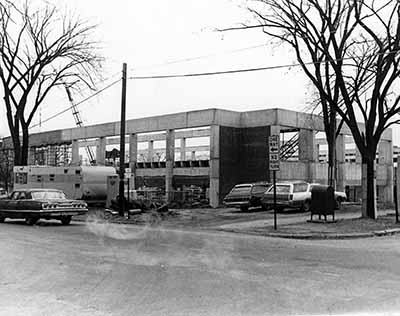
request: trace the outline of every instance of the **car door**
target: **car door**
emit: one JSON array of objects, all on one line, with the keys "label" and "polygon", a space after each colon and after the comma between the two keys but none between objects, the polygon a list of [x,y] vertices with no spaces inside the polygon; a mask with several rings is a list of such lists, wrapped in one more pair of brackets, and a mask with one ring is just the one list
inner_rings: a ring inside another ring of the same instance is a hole
[{"label": "car door", "polygon": [[264,194],[268,188],[268,186],[263,184],[256,184],[252,187],[251,196],[251,202],[252,206],[259,206],[261,205],[261,201]]},{"label": "car door", "polygon": [[26,192],[22,191],[21,191],[17,198],[16,207],[17,210],[27,210],[27,196]]},{"label": "car door", "polygon": [[19,191],[14,191],[11,195],[9,200],[7,204],[7,209],[10,211],[16,212],[18,208],[17,209],[18,200],[20,193]]}]

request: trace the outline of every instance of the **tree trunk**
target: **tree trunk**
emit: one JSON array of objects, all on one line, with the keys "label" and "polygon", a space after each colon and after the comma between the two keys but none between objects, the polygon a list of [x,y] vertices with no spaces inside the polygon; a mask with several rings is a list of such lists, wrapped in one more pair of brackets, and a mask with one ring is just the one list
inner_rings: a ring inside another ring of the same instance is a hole
[{"label": "tree trunk", "polygon": [[375,219],[377,218],[376,191],[376,181],[375,158],[373,154],[368,156],[363,156],[362,159],[362,216],[365,217]]},{"label": "tree trunk", "polygon": [[328,140],[328,185],[329,185],[335,188],[336,186],[336,171],[335,173],[336,167],[336,145],[334,137],[333,140],[331,139]]},{"label": "tree trunk", "polygon": [[14,166],[18,166],[22,165],[21,144],[18,138],[16,141],[13,137],[14,156]]},{"label": "tree trunk", "polygon": [[21,165],[25,166],[28,165],[28,161],[29,143],[29,133],[27,125],[22,128],[22,139],[21,158]]}]

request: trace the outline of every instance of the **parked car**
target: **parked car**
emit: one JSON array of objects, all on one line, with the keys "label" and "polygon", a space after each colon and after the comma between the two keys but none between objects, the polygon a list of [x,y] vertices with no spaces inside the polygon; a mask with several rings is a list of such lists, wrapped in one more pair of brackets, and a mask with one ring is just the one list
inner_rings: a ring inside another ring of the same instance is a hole
[{"label": "parked car", "polygon": [[224,205],[231,207],[239,208],[242,210],[246,210],[250,207],[258,207],[262,206],[261,200],[265,192],[271,187],[271,183],[260,182],[253,183],[241,184],[235,185],[231,191],[226,195],[223,201]]},{"label": "parked car", "polygon": [[4,222],[5,218],[20,218],[25,219],[26,223],[33,226],[39,219],[57,219],[61,221],[63,225],[68,225],[74,215],[86,214],[88,210],[86,202],[78,200],[71,200],[67,199],[63,191],[54,189],[19,189],[21,190],[16,190],[6,199],[0,200],[0,222]]},{"label": "parked car", "polygon": [[[310,183],[302,181],[286,181],[276,183],[276,200],[278,209],[291,208],[297,208],[302,211],[306,212],[310,210],[311,202],[311,193],[313,186],[321,184],[315,183]],[[272,207],[274,203],[274,189],[273,184],[265,193],[262,199],[262,203],[265,208]],[[335,191],[336,208],[340,207],[341,203],[347,199],[345,192]]]},{"label": "parked car", "polygon": [[8,198],[8,194],[6,190],[4,188],[0,188],[0,199],[4,199]]}]

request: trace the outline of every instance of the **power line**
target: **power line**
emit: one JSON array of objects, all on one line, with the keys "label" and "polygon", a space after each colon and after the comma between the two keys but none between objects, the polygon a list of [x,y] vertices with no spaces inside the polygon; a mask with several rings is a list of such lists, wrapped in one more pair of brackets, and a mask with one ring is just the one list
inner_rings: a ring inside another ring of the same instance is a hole
[{"label": "power line", "polygon": [[[74,105],[74,106],[78,106],[83,103],[89,100],[95,96],[106,90],[111,87],[118,83],[121,79],[119,79],[117,80],[103,88],[97,91],[93,94],[82,100]],[[41,124],[39,123],[31,126],[30,129],[31,129],[40,125],[59,116],[60,115],[72,109],[74,107],[72,106],[69,107],[41,121]]]},{"label": "power line", "polygon": [[[228,74],[241,73],[260,71],[279,69],[285,68],[298,67],[303,65],[299,63],[293,63],[295,64],[290,64],[271,66],[262,67],[231,70],[210,72],[178,74],[166,75],[139,76],[132,76],[127,79],[134,80],[158,79],[179,78],[192,77],[207,76]],[[85,102],[107,89],[119,82],[122,79],[118,79],[109,85],[98,91],[92,95],[81,101],[76,104],[75,107]],[[35,127],[52,119],[66,112],[73,107],[69,107],[46,119],[41,122],[30,127],[31,128]],[[400,51],[398,50],[388,51],[390,52],[372,54],[376,56],[382,55],[392,54]],[[334,59],[334,61],[341,61],[353,59],[356,57],[362,57],[360,56],[355,56],[338,59]],[[320,62],[310,62],[302,63],[305,65],[321,64],[326,62],[325,60]]]},{"label": "power line", "polygon": [[[271,66],[251,68],[237,69],[230,70],[209,72],[189,73],[180,74],[160,75],[136,76],[132,76],[127,79],[134,80],[159,79],[177,78],[192,77],[208,76],[230,74],[262,71],[280,69],[284,68],[299,67],[303,65],[300,63],[294,63],[292,64],[288,64]],[[351,57],[347,57],[338,59],[329,60],[332,61],[342,61],[354,59],[356,57],[363,57],[361,56],[355,56]],[[372,54],[376,56],[396,53],[400,51],[400,50],[395,50],[387,52]],[[328,61],[324,60],[320,62],[308,62],[302,63],[305,65],[313,65],[322,64]]]},{"label": "power line", "polygon": [[174,64],[183,63],[197,60],[209,58],[218,56],[218,55],[235,53],[248,50],[257,48],[264,47],[268,44],[266,42],[265,44],[255,45],[227,51],[221,53],[217,53],[192,57],[185,58],[167,61],[163,63],[147,65],[139,66],[131,68],[130,70],[134,71],[140,69],[145,69],[163,66]]},{"label": "power line", "polygon": [[[97,85],[105,82],[110,80],[114,78],[118,75],[120,75],[120,72],[117,72],[112,75],[104,79],[102,79],[96,82],[95,85]],[[80,90],[78,91],[81,93],[90,89],[91,89],[90,87],[86,87]],[[45,106],[41,106],[41,110],[44,110],[50,107],[52,105],[50,104],[49,104]],[[57,98],[57,100],[64,100],[64,98]]]}]

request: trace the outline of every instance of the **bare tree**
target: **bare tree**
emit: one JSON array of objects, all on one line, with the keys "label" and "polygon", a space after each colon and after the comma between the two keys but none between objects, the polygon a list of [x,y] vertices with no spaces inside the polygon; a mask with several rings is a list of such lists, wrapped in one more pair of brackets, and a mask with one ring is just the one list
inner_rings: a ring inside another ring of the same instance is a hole
[{"label": "bare tree", "polygon": [[0,180],[4,185],[4,189],[8,192],[10,188],[9,186],[11,182],[12,178],[13,160],[13,156],[10,151],[10,150],[2,148],[2,146],[0,146]]},{"label": "bare tree", "polygon": [[91,39],[96,26],[91,25],[77,17],[60,13],[57,8],[47,3],[39,8],[35,8],[32,2],[27,1],[20,7],[8,1],[3,1],[0,5],[0,80],[3,90],[8,124],[14,147],[16,165],[27,165],[29,142],[29,127],[39,107],[53,88],[63,84],[75,85],[76,88],[83,85],[94,88],[94,76],[97,76],[102,60],[98,53],[98,43]]},{"label": "bare tree", "polygon": [[[400,25],[400,1],[350,0],[257,0],[251,2],[249,9],[259,21],[258,25],[245,25],[236,29],[243,29],[261,27],[267,35],[291,46],[302,69],[317,89],[320,98],[328,141],[330,145],[334,144],[335,118],[337,113],[350,129],[358,149],[361,155],[366,182],[363,187],[366,192],[363,202],[363,216],[376,218],[376,200],[375,165],[377,147],[384,131],[392,125],[399,122],[398,115],[400,111],[400,97],[394,89],[399,82],[400,69],[399,65]],[[330,148],[330,156],[334,156],[334,149]],[[356,121],[362,121],[364,125],[359,125]]]}]

